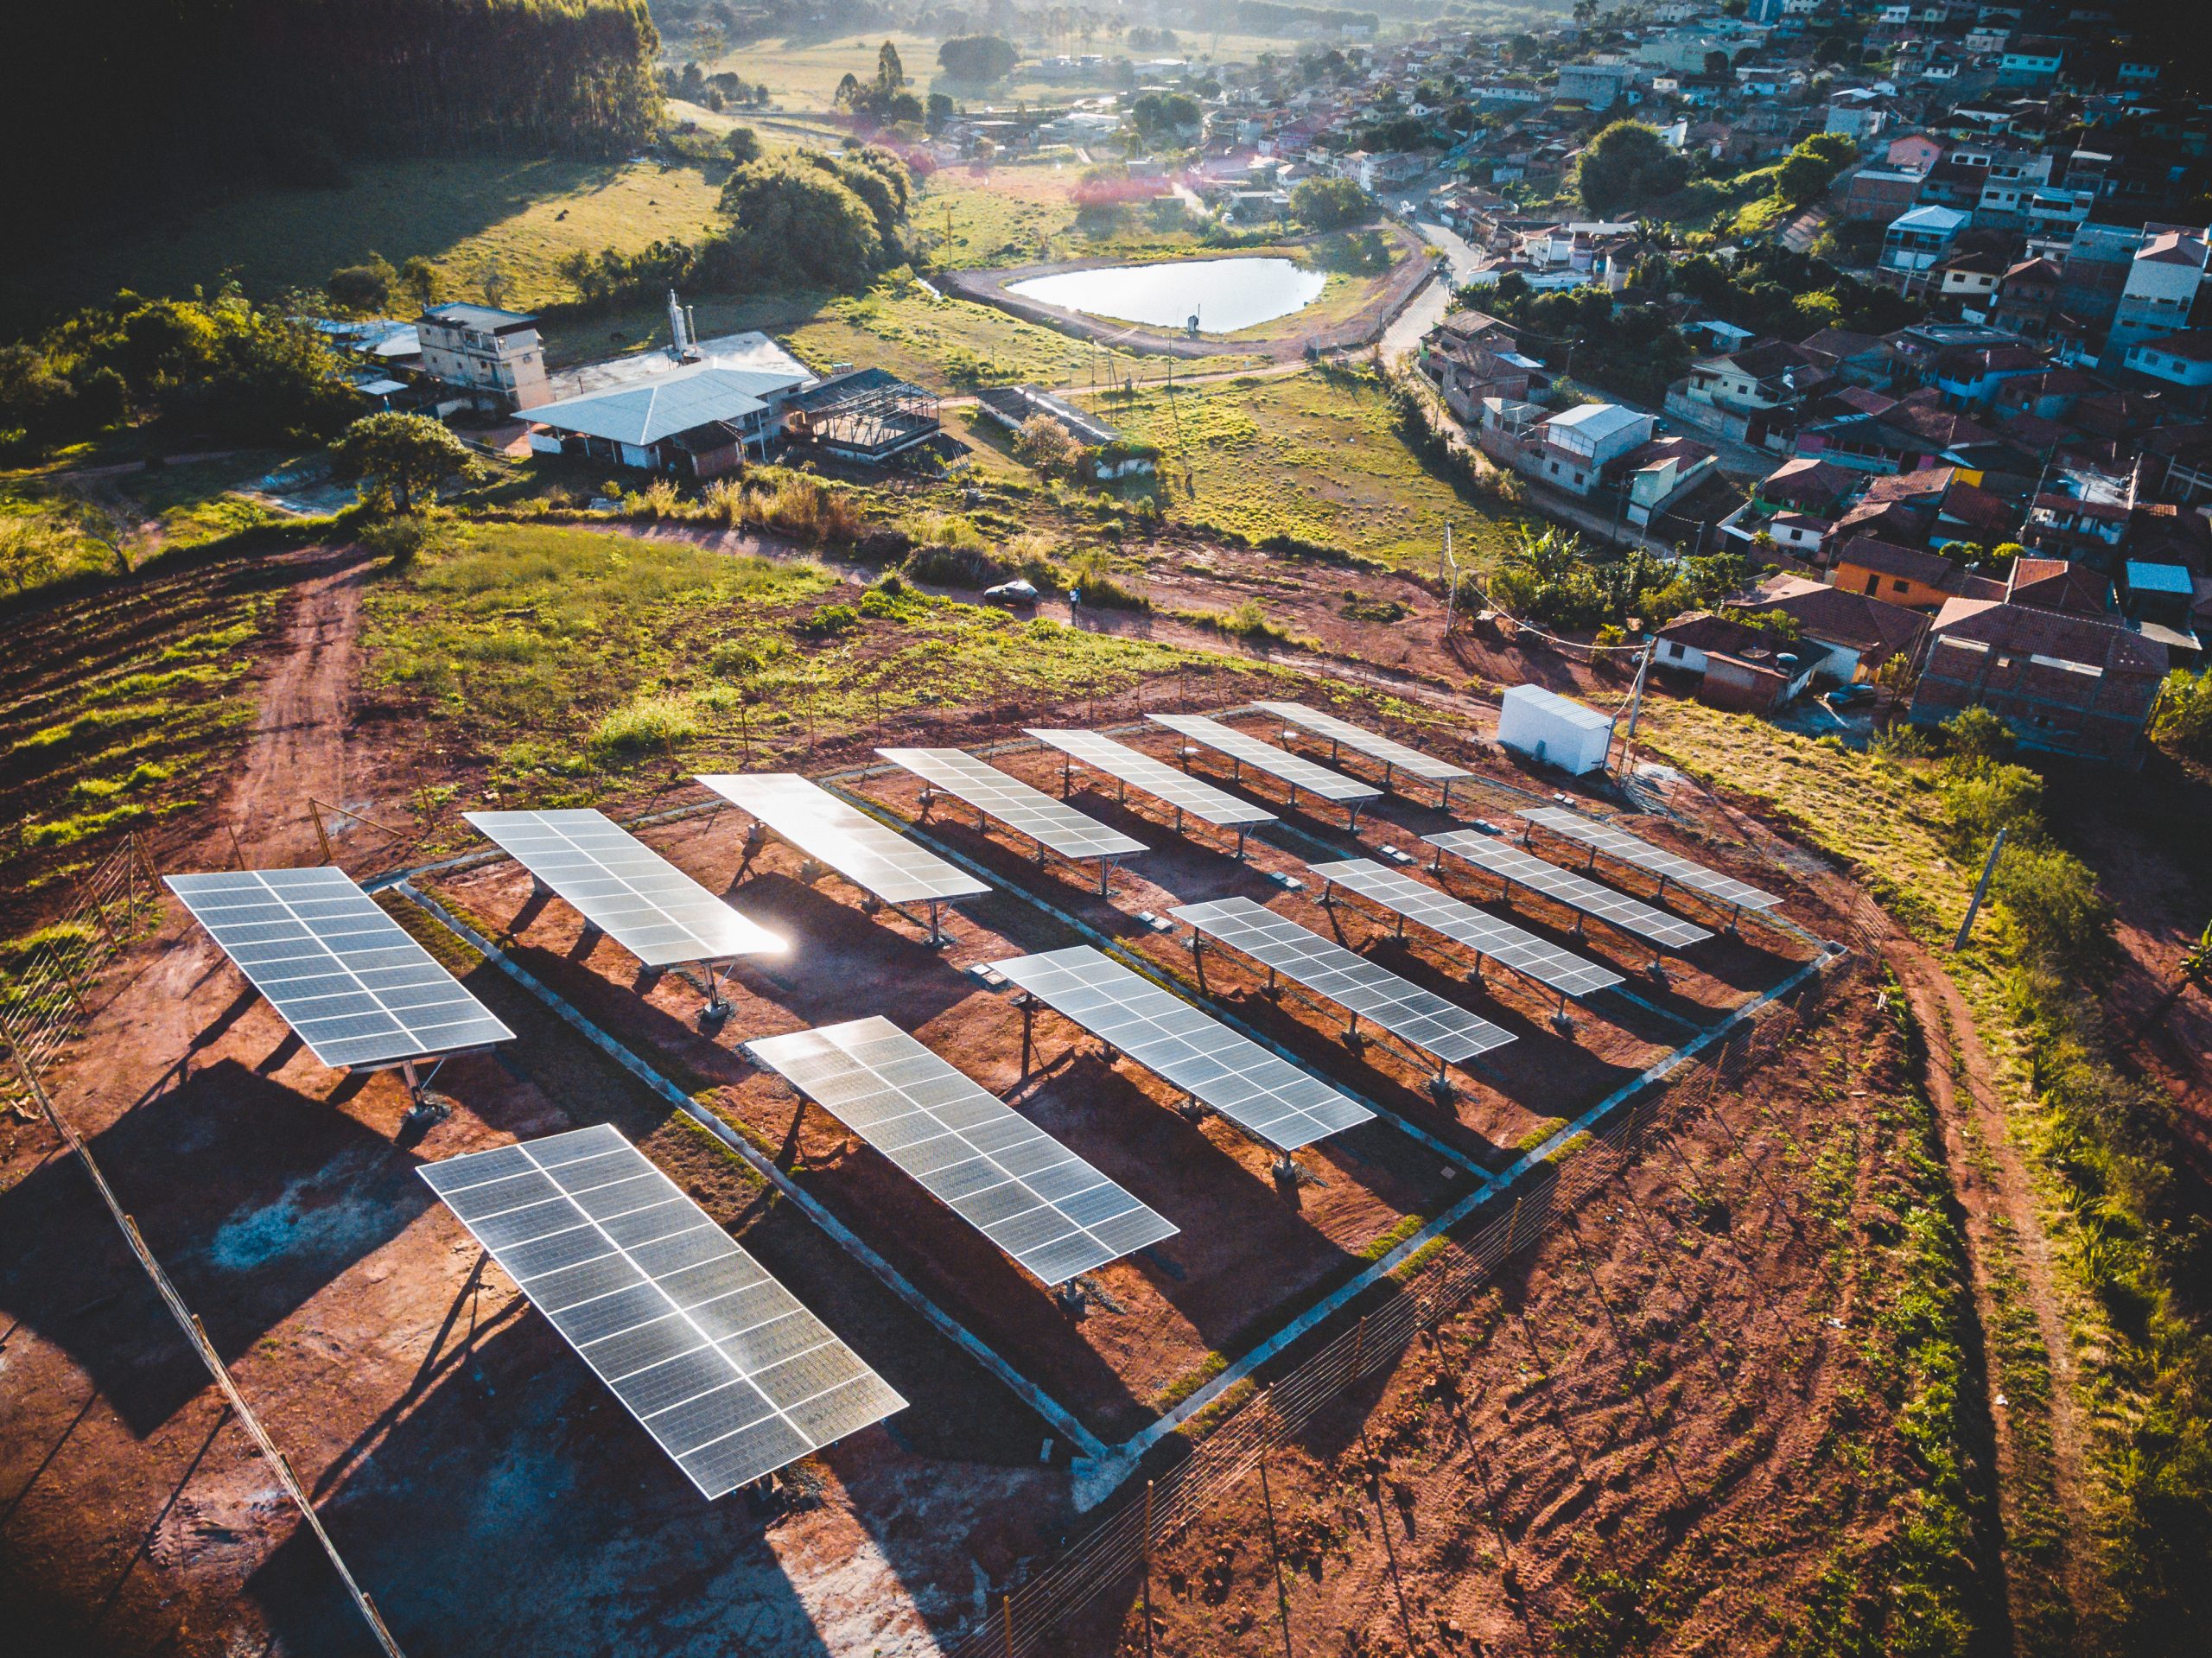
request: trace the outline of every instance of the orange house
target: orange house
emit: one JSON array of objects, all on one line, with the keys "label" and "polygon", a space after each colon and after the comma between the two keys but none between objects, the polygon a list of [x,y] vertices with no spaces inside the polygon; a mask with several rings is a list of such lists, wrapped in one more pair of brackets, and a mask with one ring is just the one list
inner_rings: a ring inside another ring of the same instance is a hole
[{"label": "orange house", "polygon": [[1941,556],[1861,536],[1838,551],[1827,582],[1840,591],[1864,594],[1889,603],[1912,608],[1936,609],[1961,591],[1961,569]]}]

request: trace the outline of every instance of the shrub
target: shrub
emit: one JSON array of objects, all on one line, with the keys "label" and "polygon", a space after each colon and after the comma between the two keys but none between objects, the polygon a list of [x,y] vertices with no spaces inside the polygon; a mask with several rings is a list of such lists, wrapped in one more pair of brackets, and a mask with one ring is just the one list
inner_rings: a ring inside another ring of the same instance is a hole
[{"label": "shrub", "polygon": [[404,569],[424,552],[436,550],[451,543],[453,530],[448,520],[427,512],[410,512],[372,521],[363,527],[357,537],[360,546],[373,556],[387,559],[395,569]]},{"label": "shrub", "polygon": [[690,702],[683,698],[664,695],[643,695],[604,716],[593,730],[587,745],[596,754],[606,756],[631,756],[688,741],[700,734],[696,715]]},{"label": "shrub", "polygon": [[838,637],[856,630],[861,626],[861,613],[852,606],[842,603],[833,603],[823,606],[795,624],[798,632],[806,638],[819,639]]},{"label": "shrub", "polygon": [[2177,756],[2203,763],[2212,763],[2212,668],[2193,677],[2184,670],[2174,670],[2165,682],[2152,726],[2152,739]]},{"label": "shrub", "polygon": [[1113,570],[1107,556],[1098,549],[1088,549],[1070,561],[1065,577],[1071,591],[1079,591],[1082,603],[1097,607],[1145,611],[1152,609],[1151,599],[1141,592],[1126,584]]}]

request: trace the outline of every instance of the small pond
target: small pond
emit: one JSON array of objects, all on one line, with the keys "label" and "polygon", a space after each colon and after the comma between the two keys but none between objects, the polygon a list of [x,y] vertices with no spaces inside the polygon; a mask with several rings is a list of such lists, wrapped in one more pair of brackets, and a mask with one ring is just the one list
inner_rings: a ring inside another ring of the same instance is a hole
[{"label": "small pond", "polygon": [[1038,277],[1007,285],[1010,293],[1088,314],[1163,328],[1181,329],[1194,314],[1205,334],[1234,333],[1298,311],[1319,296],[1326,277],[1283,257],[1227,257],[1087,269]]}]

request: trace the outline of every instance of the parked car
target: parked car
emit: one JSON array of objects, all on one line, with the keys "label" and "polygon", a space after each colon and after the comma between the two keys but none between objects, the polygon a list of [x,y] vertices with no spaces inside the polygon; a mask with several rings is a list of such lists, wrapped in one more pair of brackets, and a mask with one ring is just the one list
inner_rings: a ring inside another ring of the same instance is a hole
[{"label": "parked car", "polygon": [[1012,607],[1025,607],[1035,605],[1039,596],[1037,588],[1026,579],[1017,578],[986,589],[983,595],[986,601]]}]

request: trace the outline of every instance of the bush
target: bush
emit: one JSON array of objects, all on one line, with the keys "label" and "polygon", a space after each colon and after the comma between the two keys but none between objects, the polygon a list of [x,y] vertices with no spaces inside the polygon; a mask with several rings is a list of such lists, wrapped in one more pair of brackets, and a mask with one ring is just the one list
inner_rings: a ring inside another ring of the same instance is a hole
[{"label": "bush", "polygon": [[425,551],[435,550],[451,543],[454,530],[447,520],[426,512],[410,512],[372,521],[359,532],[359,545],[372,556],[387,559],[395,569],[405,569]]},{"label": "bush", "polygon": [[686,699],[664,695],[642,696],[601,718],[587,740],[593,753],[607,757],[630,756],[671,748],[676,744],[690,740],[700,734],[696,711]]},{"label": "bush", "polygon": [[2166,679],[2152,726],[2152,739],[2177,757],[2212,765],[2212,668],[2193,677],[2184,670],[2175,670]]},{"label": "bush", "polygon": [[1313,229],[1326,231],[1370,222],[1378,213],[1378,204],[1353,181],[1346,179],[1311,178],[1299,181],[1292,190],[1290,206],[1293,217]]},{"label": "bush", "polygon": [[796,629],[803,636],[816,639],[825,639],[842,636],[857,630],[862,626],[861,615],[855,607],[842,603],[832,603],[823,606],[795,624]]},{"label": "bush", "polygon": [[1149,596],[1126,584],[1112,569],[1108,556],[1096,548],[1084,550],[1070,562],[1065,575],[1066,586],[1072,591],[1079,591],[1083,604],[1102,608],[1148,611],[1153,607]]}]

